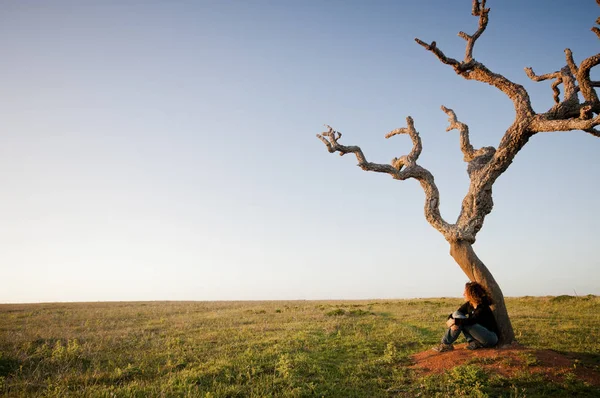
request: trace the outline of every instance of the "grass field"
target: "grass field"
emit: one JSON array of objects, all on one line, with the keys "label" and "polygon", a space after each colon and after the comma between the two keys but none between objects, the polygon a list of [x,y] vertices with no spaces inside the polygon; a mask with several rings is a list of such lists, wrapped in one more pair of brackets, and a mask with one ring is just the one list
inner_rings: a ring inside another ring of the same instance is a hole
[{"label": "grass field", "polygon": [[[440,340],[446,316],[461,304],[461,299],[444,299],[341,301],[237,302],[157,302],[0,305],[0,396],[87,397],[372,397],[403,396],[600,396],[600,389],[568,373],[560,380],[549,380],[524,372],[509,378],[490,373],[475,363],[458,367],[440,375],[423,375],[410,368],[412,354],[428,349]],[[576,366],[600,370],[600,297],[539,297],[509,298],[507,304],[519,342],[530,348],[555,350],[577,356]]]}]

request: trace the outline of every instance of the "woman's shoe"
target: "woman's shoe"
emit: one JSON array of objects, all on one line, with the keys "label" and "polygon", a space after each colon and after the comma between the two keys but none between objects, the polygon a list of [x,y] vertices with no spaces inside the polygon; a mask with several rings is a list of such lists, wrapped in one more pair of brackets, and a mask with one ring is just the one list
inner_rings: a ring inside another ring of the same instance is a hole
[{"label": "woman's shoe", "polygon": [[454,348],[452,344],[447,344],[441,343],[441,344],[432,348],[432,350],[439,352],[445,352],[454,350]]},{"label": "woman's shoe", "polygon": [[479,342],[476,340],[470,341],[466,348],[470,350],[475,350],[483,347],[483,345]]}]

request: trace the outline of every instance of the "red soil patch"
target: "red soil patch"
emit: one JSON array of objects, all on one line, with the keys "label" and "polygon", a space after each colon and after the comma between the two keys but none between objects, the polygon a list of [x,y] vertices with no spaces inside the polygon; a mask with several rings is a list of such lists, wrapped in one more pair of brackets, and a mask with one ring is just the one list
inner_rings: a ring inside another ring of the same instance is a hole
[{"label": "red soil patch", "polygon": [[410,367],[425,375],[436,373],[442,373],[459,365],[476,364],[490,373],[497,373],[508,378],[519,372],[527,372],[531,374],[541,374],[552,380],[561,380],[567,373],[573,373],[581,380],[595,386],[600,386],[600,369],[598,365],[588,364],[578,358],[577,354],[567,355],[551,350],[536,350],[517,345],[496,349],[480,349],[472,351],[466,349],[466,344],[455,345],[455,350],[441,353],[430,350],[412,355],[413,363]]}]

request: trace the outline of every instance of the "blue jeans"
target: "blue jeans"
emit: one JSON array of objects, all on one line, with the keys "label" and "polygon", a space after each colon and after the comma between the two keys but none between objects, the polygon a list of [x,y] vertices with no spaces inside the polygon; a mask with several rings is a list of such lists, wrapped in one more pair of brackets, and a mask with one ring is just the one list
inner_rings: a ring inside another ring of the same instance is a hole
[{"label": "blue jeans", "polygon": [[475,324],[471,325],[463,325],[454,330],[449,327],[442,339],[442,344],[452,344],[459,337],[462,331],[468,343],[469,342],[476,340],[485,347],[490,347],[496,345],[498,341],[497,335],[480,324]]}]

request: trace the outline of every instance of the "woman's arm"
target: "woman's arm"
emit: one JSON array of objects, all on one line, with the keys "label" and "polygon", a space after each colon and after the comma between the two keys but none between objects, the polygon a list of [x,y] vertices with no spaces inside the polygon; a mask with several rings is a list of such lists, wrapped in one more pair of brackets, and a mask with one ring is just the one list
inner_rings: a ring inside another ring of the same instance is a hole
[{"label": "woman's arm", "polygon": [[[486,319],[490,314],[492,317],[491,309],[487,306],[479,305],[468,318],[464,319],[455,319],[455,324],[459,326],[466,325],[471,325],[479,323],[482,319]],[[489,311],[489,315],[488,314]]]},{"label": "woman's arm", "polygon": [[[469,304],[470,303],[466,302],[458,308],[457,311],[465,315],[469,313]],[[452,313],[450,314],[449,314],[447,319],[453,319],[453,313]]]},{"label": "woman's arm", "polygon": [[466,315],[469,313],[470,309],[470,303],[468,302],[466,302],[462,305],[461,305],[457,311],[465,315]]}]

